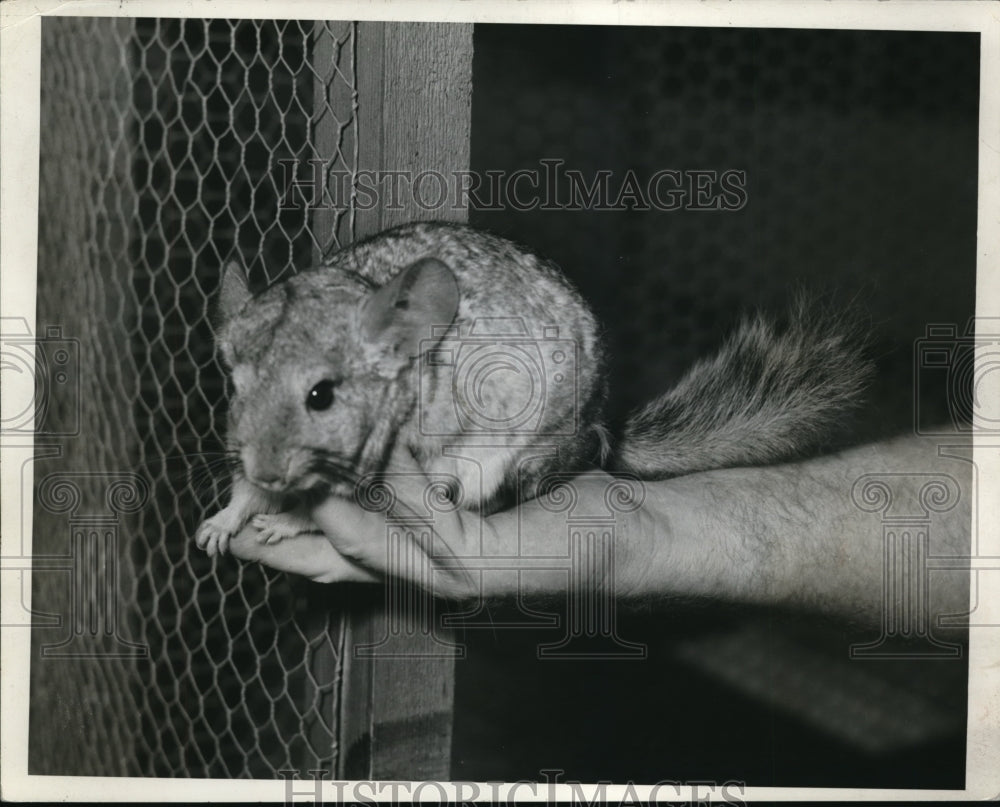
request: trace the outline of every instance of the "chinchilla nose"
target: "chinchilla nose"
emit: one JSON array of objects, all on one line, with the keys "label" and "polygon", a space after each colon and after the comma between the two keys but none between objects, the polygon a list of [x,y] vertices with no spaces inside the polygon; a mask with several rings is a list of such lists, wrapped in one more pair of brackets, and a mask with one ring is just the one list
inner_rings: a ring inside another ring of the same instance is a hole
[{"label": "chinchilla nose", "polygon": [[244,470],[248,480],[254,485],[267,490],[280,491],[285,485],[285,477],[277,468],[277,463],[273,462],[261,463],[260,458],[251,452],[244,452],[243,461]]},{"label": "chinchilla nose", "polygon": [[252,481],[266,487],[276,487],[281,483],[282,477],[278,475],[274,475],[259,471],[252,475]]}]

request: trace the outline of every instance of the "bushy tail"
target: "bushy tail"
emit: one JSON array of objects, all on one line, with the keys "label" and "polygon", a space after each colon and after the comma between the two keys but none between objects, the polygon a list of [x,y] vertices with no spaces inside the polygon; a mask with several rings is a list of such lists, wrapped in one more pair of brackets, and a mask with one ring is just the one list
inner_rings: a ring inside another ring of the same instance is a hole
[{"label": "bushy tail", "polygon": [[783,329],[759,314],[744,321],[715,357],[697,362],[672,390],[633,413],[627,420],[622,441],[615,452],[614,465],[646,479],[659,479],[714,468],[772,463],[799,457],[830,442],[844,415],[858,403],[874,366],[865,358],[860,326],[799,299],[793,307],[788,323]]}]

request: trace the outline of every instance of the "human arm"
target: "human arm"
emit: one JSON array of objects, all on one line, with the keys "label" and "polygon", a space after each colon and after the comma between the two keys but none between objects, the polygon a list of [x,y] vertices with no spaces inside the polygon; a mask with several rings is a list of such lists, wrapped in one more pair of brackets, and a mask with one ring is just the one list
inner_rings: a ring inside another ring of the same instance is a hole
[{"label": "human arm", "polygon": [[[616,516],[614,542],[614,587],[618,597],[647,599],[700,598],[803,608],[874,623],[883,607],[883,515],[858,498],[858,480],[874,475],[888,479],[897,505],[919,507],[922,488],[931,477],[946,477],[958,495],[950,506],[929,514],[930,555],[969,555],[972,464],[961,458],[939,456],[938,441],[908,436],[814,459],[777,466],[718,470],[644,484],[639,507]],[[445,597],[561,594],[572,584],[563,564],[538,560],[566,556],[568,514],[537,499],[485,518],[463,510],[434,513],[432,542],[410,544],[438,571],[432,578],[415,566],[392,567],[387,550],[385,513],[366,511],[353,502],[332,497],[319,504],[311,514],[326,535],[305,535],[270,546],[258,544],[249,528],[231,543],[234,555],[325,582],[380,580],[387,572],[416,578]],[[967,574],[953,570],[931,576],[931,613],[959,613],[968,607]],[[579,507],[597,509],[613,479],[603,474],[585,474],[571,480]],[[421,502],[427,482],[411,459],[394,469],[393,483],[402,501]],[[530,571],[520,575],[468,574],[481,556],[512,558]]]}]

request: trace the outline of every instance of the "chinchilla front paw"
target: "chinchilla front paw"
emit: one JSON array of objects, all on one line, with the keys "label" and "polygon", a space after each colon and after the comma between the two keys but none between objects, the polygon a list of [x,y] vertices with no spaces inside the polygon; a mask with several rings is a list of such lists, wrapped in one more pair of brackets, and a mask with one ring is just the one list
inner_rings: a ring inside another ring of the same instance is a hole
[{"label": "chinchilla front paw", "polygon": [[211,557],[217,554],[224,554],[228,551],[230,540],[238,529],[238,525],[234,524],[232,518],[223,510],[204,521],[197,531],[195,537],[196,545]]},{"label": "chinchilla front paw", "polygon": [[284,539],[293,537],[298,534],[317,531],[317,527],[308,519],[286,512],[274,514],[259,514],[251,518],[250,523],[259,531],[257,539],[260,543],[269,544],[275,544]]}]

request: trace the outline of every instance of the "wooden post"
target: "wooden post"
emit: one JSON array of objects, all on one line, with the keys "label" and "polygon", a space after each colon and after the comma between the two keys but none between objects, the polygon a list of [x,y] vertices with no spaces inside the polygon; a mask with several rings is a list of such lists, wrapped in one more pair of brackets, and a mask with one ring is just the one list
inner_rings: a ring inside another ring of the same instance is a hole
[{"label": "wooden post", "polygon": [[[309,741],[292,761],[300,777],[307,780],[311,774],[327,777],[340,767],[340,688],[336,682],[343,676],[344,636],[349,617],[345,613],[348,596],[337,587],[299,580],[293,583],[309,604],[299,624],[310,648],[307,669],[296,674],[302,704],[314,704],[302,730]],[[356,145],[356,125],[351,125],[354,100],[349,71],[355,60],[356,39],[352,34],[355,23],[348,21],[315,21],[310,39],[312,66],[314,70],[312,106],[310,126],[315,160],[322,166],[322,186],[329,191],[331,182],[339,182],[338,174],[353,167],[350,160]],[[313,264],[318,264],[333,251],[349,245],[351,236],[349,201],[340,196],[337,189],[314,201],[310,222],[314,241],[312,254]],[[315,166],[310,165],[306,177],[314,179]],[[324,771],[320,775],[309,771]]]},{"label": "wooden post", "polygon": [[[344,650],[339,736],[338,776],[353,779],[448,779],[450,766],[454,677],[454,649],[449,649],[439,627],[431,634],[424,629],[430,616],[422,606],[400,611],[381,593],[352,612]],[[472,24],[359,23],[357,53],[359,169],[376,172],[406,172],[411,176],[430,170],[450,179],[453,172],[469,170],[471,111]],[[397,224],[420,219],[467,220],[467,210],[450,203],[433,210],[417,204],[411,193],[399,194],[399,209],[387,209],[384,198],[370,210],[356,210],[356,236],[363,237]],[[391,652],[379,652],[387,647],[387,634],[391,632]]]}]

